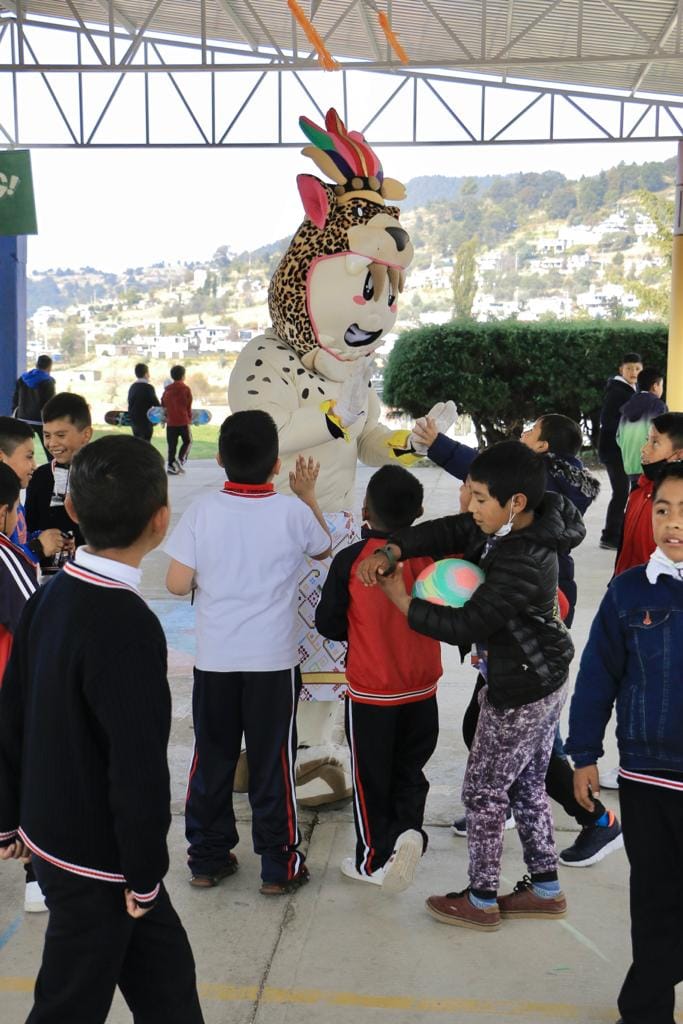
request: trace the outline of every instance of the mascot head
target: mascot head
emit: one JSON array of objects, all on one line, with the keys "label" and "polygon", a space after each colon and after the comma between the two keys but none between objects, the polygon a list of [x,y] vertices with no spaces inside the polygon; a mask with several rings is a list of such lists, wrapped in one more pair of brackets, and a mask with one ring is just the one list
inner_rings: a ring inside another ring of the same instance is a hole
[{"label": "mascot head", "polygon": [[327,112],[324,131],[303,116],[299,124],[312,144],[302,150],[334,184],[325,183],[312,175],[299,175],[297,181],[306,216],[276,270],[269,287],[269,309],[277,334],[297,352],[305,366],[333,379],[343,380],[355,360],[372,352],[396,322],[397,298],[403,288],[405,271],[412,259],[413,249],[407,232],[399,226],[399,208],[385,205],[385,199],[403,199],[406,191],[400,182],[384,177],[380,161],[359,132],[348,132],[335,110]]}]

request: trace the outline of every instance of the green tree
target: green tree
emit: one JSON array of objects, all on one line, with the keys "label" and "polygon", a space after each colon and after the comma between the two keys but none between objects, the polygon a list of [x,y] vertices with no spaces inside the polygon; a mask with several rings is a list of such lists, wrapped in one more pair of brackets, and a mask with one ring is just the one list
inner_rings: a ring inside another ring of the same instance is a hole
[{"label": "green tree", "polygon": [[455,317],[467,319],[471,318],[472,310],[477,289],[476,274],[476,254],[478,247],[478,238],[474,236],[460,246],[457,253],[452,276],[453,308]]},{"label": "green tree", "polygon": [[[664,264],[668,271],[671,266],[673,238],[674,201],[641,188],[637,195],[638,204],[645,214],[654,222],[656,229],[650,240],[664,259]],[[670,309],[670,281],[659,284],[653,284],[641,278],[631,282],[631,289],[639,301],[639,311],[651,313],[663,321],[668,320]]]},{"label": "green tree", "polygon": [[66,324],[62,332],[61,343],[61,351],[70,360],[83,355],[85,346],[85,335],[83,330],[78,326],[76,322],[71,321]]}]

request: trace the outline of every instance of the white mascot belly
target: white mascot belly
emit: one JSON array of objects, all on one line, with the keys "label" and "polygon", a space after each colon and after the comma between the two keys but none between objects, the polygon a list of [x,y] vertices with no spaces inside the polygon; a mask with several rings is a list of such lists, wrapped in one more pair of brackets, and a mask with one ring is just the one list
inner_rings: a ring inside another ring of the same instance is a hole
[{"label": "white mascot belly", "polygon": [[[359,132],[348,132],[335,110],[329,110],[323,130],[302,116],[300,126],[312,144],[302,150],[334,184],[325,183],[312,175],[298,175],[297,182],[306,215],[275,272],[269,288],[269,306],[273,327],[244,346],[230,377],[228,402],[232,411],[258,407],[269,412],[278,427],[282,472],[275,482],[279,490],[288,491],[288,474],[298,454],[311,455],[321,462],[316,494],[332,535],[334,553],[361,536],[352,513],[357,460],[374,467],[396,460],[409,466],[421,457],[410,444],[410,431],[393,431],[379,423],[380,405],[370,382],[373,353],[397,319],[397,299],[414,252],[408,234],[399,224],[399,208],[385,205],[385,199],[403,199],[406,191],[400,182],[384,177],[379,159]],[[351,794],[343,732],[344,644],[323,639],[314,629],[314,611],[330,563],[309,562],[302,572],[299,597],[300,650],[303,687],[298,716],[299,745],[297,777],[299,799],[314,806]],[[442,430],[451,424],[440,420]]]}]

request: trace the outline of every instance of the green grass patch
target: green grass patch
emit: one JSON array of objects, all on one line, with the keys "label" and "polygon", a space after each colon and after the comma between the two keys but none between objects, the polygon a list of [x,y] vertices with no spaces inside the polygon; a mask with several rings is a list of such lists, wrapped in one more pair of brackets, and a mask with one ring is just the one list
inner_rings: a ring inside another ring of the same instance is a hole
[{"label": "green grass patch", "polygon": [[[207,424],[207,425],[192,427],[192,445],[189,456],[189,460],[202,459],[214,459],[218,448],[218,437],[220,425],[216,424]],[[167,451],[165,429],[156,426],[151,443],[161,454],[166,461]],[[93,440],[107,435],[124,434],[131,434],[130,428],[102,427],[97,426],[93,431]],[[36,438],[35,452],[36,462],[42,464],[47,461],[41,446]]]}]

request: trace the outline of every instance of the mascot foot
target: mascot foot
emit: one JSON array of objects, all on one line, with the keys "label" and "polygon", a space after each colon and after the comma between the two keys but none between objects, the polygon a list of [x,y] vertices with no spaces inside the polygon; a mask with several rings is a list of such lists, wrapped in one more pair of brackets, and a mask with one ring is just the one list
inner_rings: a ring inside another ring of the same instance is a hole
[{"label": "mascot foot", "polygon": [[298,762],[296,768],[297,802],[303,807],[316,807],[350,798],[352,794],[351,779],[346,752],[342,749],[332,752],[328,749],[303,748],[298,751]]},{"label": "mascot foot", "polygon": [[233,788],[233,792],[238,793],[247,793],[249,786],[249,775],[246,751],[242,750],[239,756],[234,776]]}]

